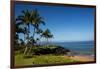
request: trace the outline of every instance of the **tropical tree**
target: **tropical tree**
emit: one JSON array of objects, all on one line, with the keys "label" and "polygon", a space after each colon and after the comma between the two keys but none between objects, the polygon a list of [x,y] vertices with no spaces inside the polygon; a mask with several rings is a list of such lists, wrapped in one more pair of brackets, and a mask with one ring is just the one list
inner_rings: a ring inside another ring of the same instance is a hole
[{"label": "tropical tree", "polygon": [[[36,9],[31,11],[27,10],[23,10],[21,15],[18,16],[15,21],[16,21],[15,26],[16,24],[15,28],[16,26],[15,32],[16,30],[16,35],[15,35],[17,40],[18,38],[19,40],[18,35],[19,33],[23,33],[24,35],[24,46],[25,44],[24,56],[27,52],[27,54],[30,53],[32,46],[34,46],[41,38],[41,37],[45,37],[47,40],[48,43],[48,39],[53,37],[53,36],[50,31],[51,30],[47,29],[43,32],[43,31],[40,27],[40,25],[45,25],[44,18],[41,16],[40,15],[38,11],[36,10],[38,9]],[[34,29],[32,30],[34,31],[30,30],[30,26],[33,26]],[[32,33],[33,31],[33,34],[30,38],[30,33]],[[35,37],[35,35],[39,35],[40,37]],[[23,42],[22,43],[23,45]]]},{"label": "tropical tree", "polygon": [[24,27],[23,25],[25,32],[27,28],[28,32],[27,35],[28,33],[28,39],[29,37],[30,25],[30,12],[27,10],[23,11],[25,10],[22,11],[23,14],[17,17],[16,20],[17,22],[18,20],[20,24],[24,25]]},{"label": "tropical tree", "polygon": [[[21,28],[19,23],[15,23],[15,34],[14,38],[15,50],[19,50],[21,42],[20,44],[19,40],[20,42],[19,33],[22,33],[23,35],[24,31],[22,28]],[[24,45],[24,42],[23,43]]]},{"label": "tropical tree", "polygon": [[[45,22],[42,20],[44,20],[43,17],[40,16],[38,11],[36,10],[38,9],[36,9],[32,11],[31,14],[31,24],[32,24],[34,28],[33,34],[33,38],[34,40],[35,33],[40,33],[41,33],[40,29],[41,31],[40,27],[40,23],[41,24],[45,25]],[[37,31],[38,31],[39,32],[37,32]]]},{"label": "tropical tree", "polygon": [[15,46],[17,41],[17,43],[18,45],[19,35],[17,34],[22,33],[23,35],[24,31],[20,26],[20,23],[17,23],[16,20],[14,26],[15,24],[15,38],[14,36],[16,43],[15,41]]},{"label": "tropical tree", "polygon": [[[25,35],[27,35],[28,41],[29,43],[29,38],[30,26],[30,12],[27,10],[24,11],[23,9],[22,14],[23,15],[19,15],[16,19],[17,22],[18,20],[19,24],[22,24],[24,29],[24,37],[24,41],[27,41],[25,39],[26,39]],[[24,53],[25,55],[26,53],[28,48],[26,44],[25,46],[26,46]]]},{"label": "tropical tree", "polygon": [[36,9],[32,11],[31,14],[30,18],[31,24],[33,27],[34,28],[33,33],[33,41],[34,39],[33,43],[30,48],[29,53],[31,50],[33,44],[34,47],[34,44],[38,42],[35,42],[39,40],[39,37],[38,39],[36,38],[35,40],[35,34],[39,34],[42,33],[42,29],[40,29],[40,25],[43,24],[41,25],[45,25],[45,21],[44,23],[43,19],[44,21],[43,17],[40,16],[38,11],[36,10],[38,9]]},{"label": "tropical tree", "polygon": [[48,44],[48,39],[53,38],[53,36],[50,31],[51,30],[47,29],[42,33],[41,37],[44,37],[46,40]]}]

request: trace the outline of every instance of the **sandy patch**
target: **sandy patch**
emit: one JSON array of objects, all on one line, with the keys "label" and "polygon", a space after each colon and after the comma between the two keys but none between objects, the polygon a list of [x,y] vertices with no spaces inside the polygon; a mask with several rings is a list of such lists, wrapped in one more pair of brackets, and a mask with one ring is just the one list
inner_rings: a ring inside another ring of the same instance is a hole
[{"label": "sandy patch", "polygon": [[75,60],[82,61],[80,62],[85,62],[94,61],[94,57],[92,56],[74,56],[72,57],[64,56],[62,57],[69,58]]}]

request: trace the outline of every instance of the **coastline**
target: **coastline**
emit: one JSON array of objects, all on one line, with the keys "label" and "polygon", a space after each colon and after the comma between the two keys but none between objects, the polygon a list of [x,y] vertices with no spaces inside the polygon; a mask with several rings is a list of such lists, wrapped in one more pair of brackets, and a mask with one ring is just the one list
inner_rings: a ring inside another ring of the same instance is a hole
[{"label": "coastline", "polygon": [[79,55],[69,56],[66,55],[62,57],[73,59],[71,60],[76,60],[82,62],[88,62],[95,61],[94,56],[92,55]]}]

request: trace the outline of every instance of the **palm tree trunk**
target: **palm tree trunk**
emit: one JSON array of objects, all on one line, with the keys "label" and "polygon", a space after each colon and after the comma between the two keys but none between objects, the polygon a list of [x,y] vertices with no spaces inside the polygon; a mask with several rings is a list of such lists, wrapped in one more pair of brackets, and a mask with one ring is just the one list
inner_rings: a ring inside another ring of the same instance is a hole
[{"label": "palm tree trunk", "polygon": [[[26,37],[27,31],[26,27],[24,27],[24,47],[25,45],[24,55],[26,54],[27,48],[26,43],[25,40],[26,42]],[[24,25],[25,26],[26,26],[25,22]]]},{"label": "palm tree trunk", "polygon": [[[30,47],[28,53],[30,54],[32,47],[34,44],[34,42]],[[34,27],[33,38],[34,40],[35,33],[35,29]]]},{"label": "palm tree trunk", "polygon": [[24,45],[25,45],[24,56],[26,54],[27,48],[25,41],[26,41],[25,32],[24,35]]},{"label": "palm tree trunk", "polygon": [[[34,42],[30,47],[28,53],[30,54],[32,47],[34,44]],[[35,33],[35,29],[34,27],[33,38],[34,40]]]},{"label": "palm tree trunk", "polygon": [[28,24],[28,43],[29,41],[29,35],[30,31],[29,33],[30,29],[30,26]]},{"label": "palm tree trunk", "polygon": [[25,56],[28,48],[27,46],[26,46],[24,53]]},{"label": "palm tree trunk", "polygon": [[[29,33],[30,29],[30,26],[28,24],[28,43],[29,41],[29,35],[30,31]],[[28,45],[29,48],[29,52],[28,50],[27,54],[30,54],[30,44],[28,44],[29,46]]]},{"label": "palm tree trunk", "polygon": [[[24,45],[26,46],[24,53],[24,55],[26,55],[28,50],[28,46],[27,45],[29,44]],[[28,43],[29,41],[29,24],[28,26]],[[25,38],[26,38],[26,37],[25,36]]]},{"label": "palm tree trunk", "polygon": [[35,29],[34,27],[33,38],[34,40],[35,33]]},{"label": "palm tree trunk", "polygon": [[29,49],[28,54],[30,54],[32,48],[32,44]]}]

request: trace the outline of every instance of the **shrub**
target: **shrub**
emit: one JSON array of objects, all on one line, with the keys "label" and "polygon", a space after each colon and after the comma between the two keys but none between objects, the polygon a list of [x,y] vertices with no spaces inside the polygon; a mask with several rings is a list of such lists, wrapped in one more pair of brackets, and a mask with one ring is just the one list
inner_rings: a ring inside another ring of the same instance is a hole
[{"label": "shrub", "polygon": [[32,52],[31,53],[35,55],[39,55],[43,54],[41,55],[50,54],[56,54],[54,55],[66,54],[68,52],[70,52],[70,50],[68,49],[63,48],[63,47],[53,45],[49,45],[47,46],[42,46],[34,47],[32,48]]}]

